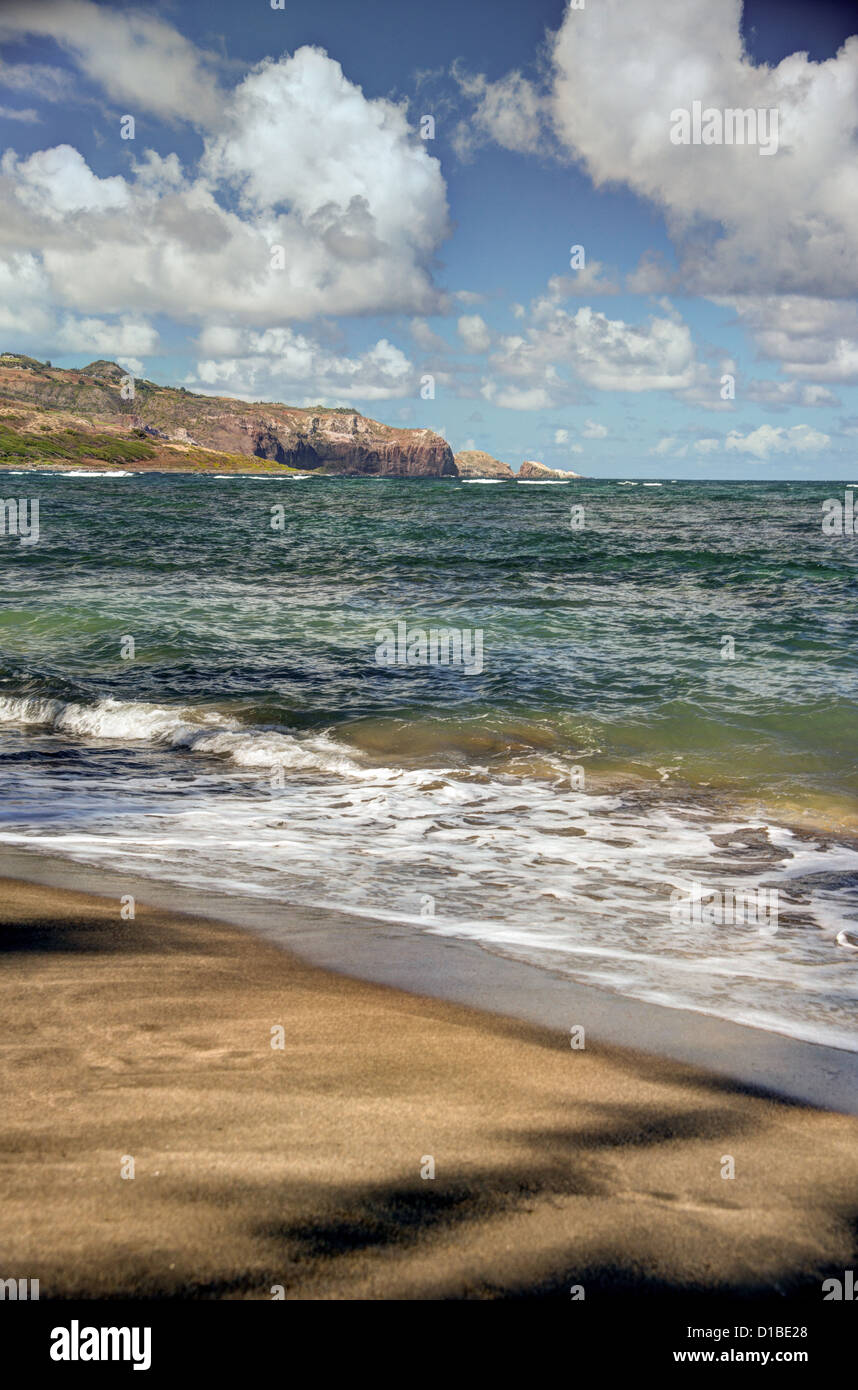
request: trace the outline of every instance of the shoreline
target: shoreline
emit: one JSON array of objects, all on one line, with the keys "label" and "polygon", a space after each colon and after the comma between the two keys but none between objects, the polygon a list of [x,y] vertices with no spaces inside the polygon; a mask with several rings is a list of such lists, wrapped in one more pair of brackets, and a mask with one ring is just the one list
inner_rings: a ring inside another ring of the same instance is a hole
[{"label": "shoreline", "polygon": [[3,1049],[3,1272],[40,1280],[40,1299],[268,1300],[594,1298],[657,1296],[664,1313],[691,1295],[709,1310],[718,1296],[797,1311],[823,1301],[822,1279],[838,1276],[856,1260],[853,1194],[858,1183],[855,1119],[760,1095],[707,1073],[642,1051],[596,1043],[573,1051],[566,1030],[546,1028],[316,968],[250,931],[137,903],[134,921],[122,921],[117,900],[6,879],[0,892],[0,1045]]},{"label": "shoreline", "polygon": [[316,469],[304,470],[259,458],[256,468],[248,455],[248,466],[240,469],[222,463],[209,466],[173,466],[165,459],[150,461],[133,460],[129,466],[121,465],[112,466],[99,459],[88,460],[86,464],[68,466],[60,462],[36,465],[20,460],[0,461],[0,469],[8,473],[58,473],[63,476],[81,475],[108,477],[112,475],[123,477],[145,474],[180,474],[190,476],[228,477],[263,476],[271,478],[289,477],[296,479],[315,477],[334,479],[373,480],[419,482],[502,482],[507,483],[582,482],[591,480],[575,474],[566,479],[520,479],[515,475],[509,479],[464,477],[451,474],[410,475],[403,473],[326,472],[323,466]]},{"label": "shoreline", "polygon": [[327,909],[281,904],[265,899],[194,889],[165,881],[86,865],[53,855],[1,846],[0,877],[56,889],[68,889],[104,899],[130,894],[148,907],[236,927],[292,955],[306,965],[350,979],[560,1032],[568,1040],[571,1027],[584,1027],[586,1039],[605,1046],[625,1048],[702,1070],[753,1093],[858,1116],[858,1052],[806,1041],[691,1010],[642,1001],[563,978],[541,968],[498,955],[473,942],[421,932],[413,927]]}]

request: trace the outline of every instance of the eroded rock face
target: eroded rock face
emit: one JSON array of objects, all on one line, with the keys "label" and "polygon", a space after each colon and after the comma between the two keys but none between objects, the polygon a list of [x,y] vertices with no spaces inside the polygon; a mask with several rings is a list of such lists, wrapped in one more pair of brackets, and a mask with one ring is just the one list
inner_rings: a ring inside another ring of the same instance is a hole
[{"label": "eroded rock face", "polygon": [[486,452],[477,450],[465,450],[455,456],[455,461],[460,477],[464,478],[485,479],[498,479],[513,480],[515,476],[510,466],[506,463],[496,459]]},{"label": "eroded rock face", "polygon": [[370,419],[350,409],[320,407],[305,409],[277,404],[239,402],[228,398],[198,395],[180,388],[162,387],[145,380],[134,381],[134,398],[124,399],[121,388],[128,375],[115,364],[101,361],[82,369],[66,370],[11,355],[0,355],[0,399],[25,401],[44,410],[74,412],[84,424],[143,430],[149,435],[189,445],[269,460],[300,469],[339,475],[440,478],[458,476],[450,445],[440,436],[427,429],[398,429]]},{"label": "eroded rock face", "polygon": [[552,480],[567,480],[581,477],[581,475],[571,471],[558,470],[550,468],[538,461],[527,460],[522,463],[517,476],[521,480],[543,481]]},{"label": "eroded rock face", "polygon": [[312,411],[282,406],[265,407],[264,416],[247,407],[245,413],[212,411],[217,398],[202,398],[207,403],[190,429],[196,443],[202,446],[271,460],[295,468],[345,476],[454,477],[457,473],[451,449],[442,437],[427,430],[396,429],[351,412]]}]

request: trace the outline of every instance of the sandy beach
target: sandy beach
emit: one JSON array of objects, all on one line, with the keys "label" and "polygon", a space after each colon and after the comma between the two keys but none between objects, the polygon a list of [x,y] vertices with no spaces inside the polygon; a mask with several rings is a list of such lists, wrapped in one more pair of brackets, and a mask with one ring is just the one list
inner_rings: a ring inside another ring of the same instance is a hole
[{"label": "sandy beach", "polygon": [[568,1034],[330,973],[234,927],[137,905],[136,920],[122,921],[118,900],[5,879],[0,882],[0,1041],[3,1053],[2,1238],[4,1273],[40,1279],[41,1298],[138,1297],[269,1300],[278,1285],[287,1299],[499,1298],[624,1292],[794,1294],[819,1304],[821,1278],[854,1265],[858,1153],[855,1118],[761,1096],[679,1062],[601,1044],[573,1050]]}]

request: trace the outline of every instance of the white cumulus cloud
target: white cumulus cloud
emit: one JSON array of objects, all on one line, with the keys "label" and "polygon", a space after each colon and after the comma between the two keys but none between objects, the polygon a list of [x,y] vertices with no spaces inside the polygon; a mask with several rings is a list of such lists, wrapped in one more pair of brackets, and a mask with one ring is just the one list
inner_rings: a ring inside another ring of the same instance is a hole
[{"label": "white cumulus cloud", "polygon": [[496,82],[489,81],[483,74],[469,74],[454,64],[453,73],[463,94],[473,102],[472,116],[457,125],[453,138],[454,147],[462,160],[470,158],[475,148],[490,140],[509,150],[525,153],[537,152],[543,138],[543,118],[545,99],[531,82],[515,70]]},{"label": "white cumulus cloud", "polygon": [[[788,291],[837,296],[858,290],[858,163],[855,158],[855,114],[858,97],[858,37],[849,39],[835,58],[816,64],[804,53],[794,53],[775,66],[755,65],[744,50],[740,30],[741,0],[661,0],[656,10],[622,0],[602,0],[581,10],[568,10],[554,45],[553,114],[559,136],[598,186],[621,182],[661,206],[680,251],[685,285],[700,293]],[[695,100],[704,107],[779,111],[779,149],[766,158],[752,145],[675,145],[670,141],[671,111],[690,108]]]},{"label": "white cumulus cloud", "polygon": [[148,152],[127,177],[98,178],[75,148],[65,144],[21,159],[7,151],[0,174],[0,193],[7,211],[0,229],[0,250],[38,255],[54,304],[85,314],[158,313],[204,322],[236,321],[261,327],[328,314],[424,313],[437,311],[442,300],[433,283],[433,257],[447,230],[446,193],[440,167],[408,125],[403,109],[386,99],[368,100],[344,75],[339,64],[319,50],[304,47],[293,56],[260,64],[232,93],[219,116],[220,129],[207,139],[199,172],[183,171],[176,156]]},{"label": "white cumulus cloud", "polygon": [[251,400],[269,399],[295,403],[299,398],[313,405],[321,400],[383,400],[417,394],[418,380],[413,364],[399,348],[382,338],[358,357],[334,353],[308,336],[285,326],[259,332],[212,325],[199,336],[200,351],[222,354],[198,359],[195,374],[186,381],[196,389]]},{"label": "white cumulus cloud", "polygon": [[744,435],[737,430],[729,431],[725,441],[725,450],[748,454],[765,461],[773,454],[801,454],[820,451],[830,444],[830,436],[805,424],[785,428],[764,424]]}]

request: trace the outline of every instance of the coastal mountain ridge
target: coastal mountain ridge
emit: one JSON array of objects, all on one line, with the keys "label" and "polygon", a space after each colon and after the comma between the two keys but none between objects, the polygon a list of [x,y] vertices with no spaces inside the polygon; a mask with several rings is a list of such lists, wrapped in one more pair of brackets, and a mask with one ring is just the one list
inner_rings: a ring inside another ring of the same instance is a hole
[{"label": "coastal mountain ridge", "polygon": [[301,407],[205,395],[133,377],[114,361],[98,360],[81,369],[58,368],[22,354],[2,353],[0,357],[0,465],[35,463],[68,467],[94,461],[152,471],[218,471],[309,472],[336,476],[516,478],[509,466],[480,451],[465,451],[456,458],[444,437],[426,428],[398,428],[375,421],[348,407]]}]

